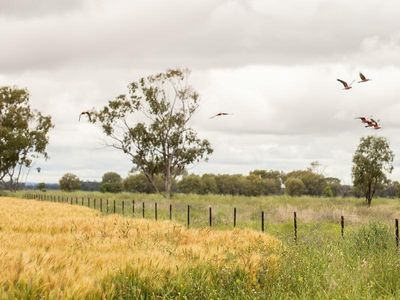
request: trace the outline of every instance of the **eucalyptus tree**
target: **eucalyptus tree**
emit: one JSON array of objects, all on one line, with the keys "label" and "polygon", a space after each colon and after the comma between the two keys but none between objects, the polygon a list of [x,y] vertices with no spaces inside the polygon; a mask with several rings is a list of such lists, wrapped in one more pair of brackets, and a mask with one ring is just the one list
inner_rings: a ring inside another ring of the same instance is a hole
[{"label": "eucalyptus tree", "polygon": [[393,169],[393,164],[394,155],[389,146],[387,139],[383,137],[369,136],[361,138],[360,143],[353,157],[353,162],[352,175],[354,188],[361,192],[365,197],[368,206],[370,206],[373,198],[378,188],[384,184],[387,180],[387,175],[391,173]]},{"label": "eucalyptus tree", "polygon": [[0,87],[0,182],[9,189],[16,189],[18,185],[24,168],[30,168],[34,160],[40,157],[49,158],[46,150],[49,140],[49,131],[53,126],[50,116],[45,116],[40,112],[31,108],[29,104],[29,94],[27,90],[14,87]]},{"label": "eucalyptus tree", "polygon": [[108,138],[107,144],[119,150],[128,155],[135,169],[143,173],[158,193],[159,190],[154,178],[159,174],[163,175],[165,196],[170,197],[173,179],[182,174],[187,166],[206,158],[213,151],[208,140],[199,138],[195,130],[190,127],[190,122],[199,106],[200,95],[188,84],[188,77],[190,72],[186,69],[171,69],[164,72],[142,78],[129,84],[128,89],[128,94],[119,95],[100,110],[91,110],[89,122],[100,125],[103,132]]}]

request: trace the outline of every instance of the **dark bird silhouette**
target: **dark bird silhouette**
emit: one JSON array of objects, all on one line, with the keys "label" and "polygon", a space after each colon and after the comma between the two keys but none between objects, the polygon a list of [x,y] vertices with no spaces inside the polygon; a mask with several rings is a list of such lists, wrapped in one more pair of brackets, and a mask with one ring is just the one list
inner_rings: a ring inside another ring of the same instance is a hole
[{"label": "dark bird silhouette", "polygon": [[344,86],[344,90],[348,90],[352,88],[352,85],[354,83],[354,79],[351,83],[351,84],[349,84],[346,82],[340,79],[337,79],[337,81],[341,82],[343,85]]},{"label": "dark bird silhouette", "polygon": [[81,114],[79,116],[79,122],[80,120],[82,115],[87,115],[90,122],[91,122],[91,113],[88,111],[83,111],[85,112],[81,112]]},{"label": "dark bird silhouette", "polygon": [[223,112],[219,113],[218,113],[215,115],[210,117],[210,119],[221,116],[231,115],[231,114]]},{"label": "dark bird silhouette", "polygon": [[36,169],[39,174],[41,172],[41,168],[39,167],[36,168]]},{"label": "dark bird silhouette", "polygon": [[368,124],[370,121],[371,120],[366,117],[358,117],[354,119],[360,119],[362,123]]},{"label": "dark bird silhouette", "polygon": [[372,80],[372,79],[367,78],[360,72],[359,74],[361,81],[358,81],[358,83],[366,82]]},{"label": "dark bird silhouette", "polygon": [[363,124],[368,124],[364,127],[368,128],[369,127],[373,127],[375,123],[374,122],[373,120],[372,122],[373,119],[365,117],[358,117],[354,119],[360,119]]}]

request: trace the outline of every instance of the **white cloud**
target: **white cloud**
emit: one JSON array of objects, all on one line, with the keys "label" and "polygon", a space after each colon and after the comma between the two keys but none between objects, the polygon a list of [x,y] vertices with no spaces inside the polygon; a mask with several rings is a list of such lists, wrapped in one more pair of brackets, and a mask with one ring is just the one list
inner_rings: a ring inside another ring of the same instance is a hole
[{"label": "white cloud", "polygon": [[[192,123],[201,136],[209,139],[216,149],[209,162],[200,163],[191,169],[195,172],[236,173],[258,168],[290,170],[307,167],[311,161],[318,160],[325,164],[327,174],[350,182],[351,157],[361,136],[378,133],[388,137],[396,154],[400,145],[396,139],[400,126],[398,115],[400,107],[397,97],[399,93],[400,63],[398,56],[400,41],[397,12],[400,4],[393,0],[383,2],[375,0],[330,2],[313,0],[301,1],[258,0],[180,1],[127,1],[60,1],[40,0],[36,7],[31,6],[30,1],[0,1],[0,34],[4,42],[0,48],[0,85],[18,85],[30,89],[32,106],[52,115],[56,126],[51,135],[49,150],[51,160],[39,163],[44,171],[30,174],[30,180],[57,181],[65,171],[73,171],[84,179],[99,179],[104,172],[114,170],[125,176],[132,166],[122,154],[102,148],[102,132],[84,122],[77,122],[80,111],[102,105],[115,96],[125,92],[128,83],[142,76],[176,66],[188,67],[193,70],[191,81],[202,97],[202,106]],[[362,127],[354,118],[360,115],[373,115],[381,120],[384,128],[381,132],[372,132]],[[360,70],[374,80],[364,84],[354,84],[354,90],[343,91],[336,78],[352,81]],[[231,112],[232,116],[210,120],[209,116],[221,111]],[[400,170],[395,169],[393,177],[399,179]],[[396,166],[400,165],[396,156]]]}]

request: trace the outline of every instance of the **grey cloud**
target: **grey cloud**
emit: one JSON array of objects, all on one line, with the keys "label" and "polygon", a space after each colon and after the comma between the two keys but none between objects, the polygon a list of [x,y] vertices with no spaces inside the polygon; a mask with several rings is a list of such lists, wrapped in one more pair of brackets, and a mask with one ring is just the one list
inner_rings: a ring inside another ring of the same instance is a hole
[{"label": "grey cloud", "polygon": [[[150,68],[183,65],[196,68],[233,67],[255,64],[278,64],[282,65],[326,63],[349,61],[349,57],[366,62],[371,51],[377,56],[383,51],[394,53],[399,46],[396,37],[400,35],[397,12],[400,7],[395,0],[386,1],[384,5],[379,1],[374,0],[349,2],[345,1],[328,2],[324,1],[288,2],[283,3],[274,0],[266,1],[219,1],[185,2],[174,0],[167,3],[163,1],[99,1],[97,5],[86,5],[80,10],[65,16],[31,21],[27,20],[5,21],[1,22],[0,34],[9,41],[0,51],[0,69],[7,72],[30,69],[55,68],[68,64],[107,65],[129,65],[133,68]],[[373,45],[376,38],[380,41],[386,41],[387,47]]]},{"label": "grey cloud", "polygon": [[56,14],[54,15],[64,14],[72,10],[74,10],[80,7],[83,1],[77,0],[0,0],[0,17],[17,18],[34,18]]},{"label": "grey cloud", "polygon": [[[48,162],[39,162],[44,172],[30,174],[29,180],[55,182],[67,171],[72,171],[84,179],[100,179],[104,172],[114,170],[125,176],[131,167],[129,160],[118,152],[103,148],[102,133],[85,122],[78,123],[78,117],[81,110],[99,107],[118,94],[125,93],[127,84],[141,76],[176,66],[186,66],[193,69],[191,83],[200,92],[202,99],[200,108],[192,123],[201,136],[210,140],[215,150],[209,161],[190,167],[190,171],[198,173],[246,173],[254,168],[280,169],[286,171],[307,167],[312,160],[320,160],[326,167],[327,174],[350,182],[351,159],[360,137],[370,134],[387,135],[397,156],[400,145],[395,138],[400,132],[398,96],[400,92],[400,61],[398,57],[400,34],[397,24],[399,3],[391,0],[383,2],[370,0],[349,2],[257,0],[251,1],[220,0],[192,1],[89,1],[67,7],[51,8],[28,15],[0,12],[0,34],[4,42],[0,48],[0,85],[17,85],[30,89],[32,106],[53,116],[56,127],[50,137],[49,154],[51,158]],[[360,71],[373,78],[372,82],[355,86],[351,91],[343,91],[336,78],[352,81]],[[378,132],[366,129],[353,117],[370,114],[382,121],[383,130]],[[210,116],[221,111],[231,112],[232,116],[209,120]],[[400,178],[400,170],[395,169],[393,178]]]}]

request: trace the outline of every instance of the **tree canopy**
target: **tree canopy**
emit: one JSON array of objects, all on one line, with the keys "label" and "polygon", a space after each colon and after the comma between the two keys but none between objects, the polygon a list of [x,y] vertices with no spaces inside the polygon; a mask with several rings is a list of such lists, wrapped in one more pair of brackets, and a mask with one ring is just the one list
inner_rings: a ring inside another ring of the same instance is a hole
[{"label": "tree canopy", "polygon": [[393,164],[394,155],[389,146],[387,139],[383,137],[369,136],[361,138],[360,143],[353,157],[353,163],[352,174],[354,187],[364,194],[368,206],[370,206],[373,198],[380,186],[382,186],[387,180],[387,174],[391,173],[393,169]]},{"label": "tree canopy", "polygon": [[90,122],[100,125],[104,133],[112,141],[109,145],[126,153],[130,158],[134,166],[138,171],[142,172],[158,192],[158,188],[154,177],[159,174],[163,175],[165,195],[170,196],[173,179],[182,174],[187,166],[206,157],[213,151],[209,142],[198,137],[196,132],[189,126],[189,122],[199,106],[200,95],[187,83],[189,74],[189,70],[172,69],[162,73],[148,76],[131,83],[128,88],[130,95],[120,95],[113,100],[109,101],[108,105],[97,111],[92,110]]},{"label": "tree canopy", "polygon": [[43,115],[38,111],[31,109],[29,102],[29,94],[27,90],[13,87],[0,87],[0,180],[7,188],[14,189],[18,186],[23,170],[23,168],[27,168],[31,167],[33,160],[41,156],[47,159],[48,157],[46,150],[49,140],[49,131],[53,126],[50,116]]},{"label": "tree canopy", "polygon": [[117,173],[113,172],[108,172],[103,175],[102,180],[101,187],[101,191],[104,192],[116,193],[121,192],[123,188],[122,184],[122,180],[121,176]]},{"label": "tree canopy", "polygon": [[81,189],[80,188],[80,181],[78,176],[74,174],[70,173],[67,173],[63,175],[63,177],[59,180],[60,188],[61,190],[69,192],[73,191]]}]

